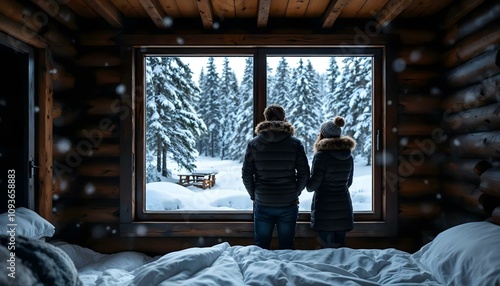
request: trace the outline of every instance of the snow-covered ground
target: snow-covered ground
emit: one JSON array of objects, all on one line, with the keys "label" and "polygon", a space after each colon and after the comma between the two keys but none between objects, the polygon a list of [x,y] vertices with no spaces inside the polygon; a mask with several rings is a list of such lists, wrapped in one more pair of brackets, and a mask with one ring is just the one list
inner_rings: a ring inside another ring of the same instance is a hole
[{"label": "snow-covered ground", "polygon": [[[151,211],[164,210],[168,211],[183,210],[216,210],[220,211],[229,210],[252,210],[252,203],[241,179],[241,163],[228,160],[222,160],[215,158],[200,156],[196,163],[198,170],[209,171],[217,171],[215,186],[204,190],[194,186],[184,187],[175,183],[178,177],[177,174],[185,172],[178,172],[173,174],[173,178],[167,178],[161,182],[148,183],[146,186],[146,210]],[[362,160],[355,160],[354,180],[350,190],[354,211],[368,211],[372,210],[372,174],[371,166],[366,166],[366,161]],[[310,211],[311,198],[313,194],[304,190],[300,197],[300,211]]]}]

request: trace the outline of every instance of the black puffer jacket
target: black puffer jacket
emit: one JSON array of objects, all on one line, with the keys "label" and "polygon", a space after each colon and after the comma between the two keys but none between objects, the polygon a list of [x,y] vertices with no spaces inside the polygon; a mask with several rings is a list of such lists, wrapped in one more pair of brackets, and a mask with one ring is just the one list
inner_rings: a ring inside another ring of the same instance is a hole
[{"label": "black puffer jacket", "polygon": [[351,137],[344,136],[339,138],[325,138],[315,142],[315,146],[316,152],[313,159],[311,177],[307,185],[307,191],[314,192],[311,208],[311,227],[315,230],[329,231],[352,230],[353,226],[353,209],[349,191],[353,178],[353,159],[351,155],[351,150],[355,149],[356,143]]},{"label": "black puffer jacket", "polygon": [[242,176],[243,182],[252,200],[261,205],[275,207],[283,207],[293,205],[297,203],[298,197],[305,187],[310,174],[309,164],[305,153],[303,145],[300,140],[293,136],[295,129],[290,123],[279,121],[265,121],[256,126],[255,131],[257,135],[248,144],[242,170]]}]

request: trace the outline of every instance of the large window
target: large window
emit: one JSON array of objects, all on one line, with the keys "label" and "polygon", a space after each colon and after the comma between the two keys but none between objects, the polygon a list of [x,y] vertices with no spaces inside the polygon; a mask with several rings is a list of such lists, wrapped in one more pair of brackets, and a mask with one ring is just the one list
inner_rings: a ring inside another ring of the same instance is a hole
[{"label": "large window", "polygon": [[[269,104],[275,103],[283,105],[287,112],[287,120],[296,127],[297,135],[303,142],[310,159],[313,155],[312,147],[321,123],[339,114],[347,119],[344,134],[356,139],[358,146],[355,152],[355,181],[350,189],[355,211],[355,231],[377,235],[396,226],[388,226],[387,214],[396,212],[386,208],[393,205],[395,187],[390,175],[388,159],[395,157],[387,148],[387,106],[393,104],[387,98],[385,87],[386,74],[384,68],[384,47],[370,47],[347,49],[332,48],[282,48],[198,49],[194,48],[176,49],[138,49],[134,52],[135,62],[135,84],[133,124],[136,128],[132,130],[135,171],[131,173],[132,178],[131,197],[123,200],[131,206],[132,219],[136,226],[125,225],[123,232],[129,235],[135,232],[155,233],[156,226],[140,222],[164,222],[176,231],[165,231],[172,235],[188,235],[195,225],[206,227],[213,224],[222,234],[221,225],[233,235],[235,230],[240,229],[238,236],[251,236],[252,204],[241,182],[241,164],[246,144],[253,135],[254,126],[263,120],[263,110]],[[309,211],[312,194],[304,190],[300,198],[299,224],[297,234],[308,236]]]},{"label": "large window", "polygon": [[[252,210],[252,203],[241,179],[241,170],[246,144],[253,136],[254,90],[253,86],[254,72],[253,57],[235,56],[205,56],[189,57],[182,55],[145,56],[146,77],[145,84],[145,121],[146,211],[219,211]],[[310,164],[314,154],[313,147],[320,125],[338,115],[344,116],[348,123],[342,132],[358,141],[358,148],[354,150],[355,164],[353,184],[350,189],[354,212],[369,212],[373,211],[372,166],[373,57],[354,55],[341,57],[324,55],[320,56],[284,54],[280,56],[266,55],[266,104],[279,104],[285,107],[287,119],[295,128],[297,137],[303,142]],[[304,190],[299,199],[299,211],[309,212],[313,193]]]}]

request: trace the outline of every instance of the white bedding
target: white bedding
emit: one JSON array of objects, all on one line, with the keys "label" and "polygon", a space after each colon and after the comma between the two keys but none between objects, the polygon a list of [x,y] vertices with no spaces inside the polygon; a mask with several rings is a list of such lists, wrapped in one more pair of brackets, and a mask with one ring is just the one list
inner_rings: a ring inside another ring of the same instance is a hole
[{"label": "white bedding", "polygon": [[125,252],[114,254],[100,254],[79,246],[65,243],[57,243],[73,260],[84,285],[324,285],[500,285],[500,277],[497,273],[500,268],[500,227],[487,222],[475,222],[461,225],[447,230],[416,253],[412,254],[394,249],[352,249],[348,248],[312,250],[265,250],[255,246],[232,246],[226,243],[204,248],[191,248],[156,257],[152,257],[136,252]]}]

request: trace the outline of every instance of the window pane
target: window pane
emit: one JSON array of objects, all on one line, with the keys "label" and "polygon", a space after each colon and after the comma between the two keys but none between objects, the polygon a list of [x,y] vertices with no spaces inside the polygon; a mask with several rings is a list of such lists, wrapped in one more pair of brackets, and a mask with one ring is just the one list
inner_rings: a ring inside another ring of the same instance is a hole
[{"label": "window pane", "polygon": [[[296,135],[303,143],[311,165],[314,154],[313,147],[322,123],[332,119],[338,115],[344,117],[346,124],[342,129],[342,135],[354,138],[357,142],[357,148],[353,151],[354,163],[354,174],[353,183],[349,189],[353,204],[354,212],[373,211],[372,202],[373,195],[372,184],[372,128],[373,68],[372,57],[365,57],[355,56],[349,57],[267,56],[267,104],[279,104],[285,108],[287,121],[295,127]],[[300,197],[300,211],[309,211],[313,193],[304,190]]]},{"label": "window pane", "polygon": [[[241,181],[241,167],[246,144],[253,136],[253,87],[254,75],[253,57],[229,56],[170,56],[154,57],[146,57],[146,105],[145,109],[146,157],[146,211],[219,211],[252,210],[252,203]],[[353,137],[359,143],[353,154],[355,158],[354,180],[350,190],[355,212],[373,211],[372,169],[372,97],[373,61],[372,57],[267,56],[267,104],[277,103],[284,106],[287,113],[287,120],[293,124],[299,137],[303,142],[311,164],[313,155],[313,146],[321,123],[339,114],[347,120],[342,134]],[[300,198],[300,211],[310,211],[312,194],[304,190]]]},{"label": "window pane", "polygon": [[146,57],[146,105],[145,109],[146,157],[146,211],[153,211],[211,211],[252,210],[252,202],[241,181],[241,170],[246,144],[253,136],[253,57],[231,57],[213,56],[179,57],[170,56],[166,57]]}]

